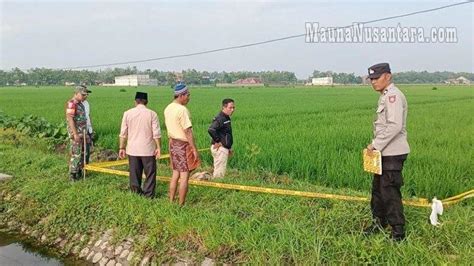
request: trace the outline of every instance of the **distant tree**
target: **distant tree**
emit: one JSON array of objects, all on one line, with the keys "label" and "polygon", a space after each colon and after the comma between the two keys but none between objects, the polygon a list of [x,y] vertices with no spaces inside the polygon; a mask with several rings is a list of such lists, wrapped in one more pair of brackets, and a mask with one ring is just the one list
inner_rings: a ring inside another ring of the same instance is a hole
[{"label": "distant tree", "polygon": [[176,77],[174,73],[172,72],[168,72],[166,77],[167,85],[172,86],[176,83]]}]

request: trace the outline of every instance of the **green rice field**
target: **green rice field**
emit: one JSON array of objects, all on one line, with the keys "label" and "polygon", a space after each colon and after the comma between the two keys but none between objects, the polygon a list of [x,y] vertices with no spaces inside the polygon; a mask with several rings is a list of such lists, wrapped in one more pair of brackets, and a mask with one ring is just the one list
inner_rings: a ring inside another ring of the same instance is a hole
[{"label": "green rice field", "polygon": [[[246,171],[266,171],[333,188],[348,188],[365,191],[370,189],[371,177],[362,170],[361,150],[372,140],[372,124],[379,95],[367,86],[337,87],[191,88],[192,97],[189,105],[195,134],[199,148],[207,148],[211,142],[206,130],[213,117],[220,109],[220,103],[223,98],[233,98],[236,102],[236,110],[232,118],[235,156],[229,161],[231,169]],[[473,140],[474,86],[412,85],[400,85],[399,87],[406,95],[409,107],[408,120],[408,135],[411,152],[405,165],[403,193],[408,196],[444,198],[474,188],[473,167]],[[119,129],[123,112],[132,107],[135,91],[149,92],[149,107],[158,113],[163,135],[163,150],[167,151],[166,129],[164,125],[163,110],[172,99],[172,90],[168,87],[91,87],[92,93],[89,98],[93,125],[99,136],[98,145],[117,150]],[[7,114],[19,117],[25,114],[32,114],[43,117],[54,123],[64,123],[64,104],[73,94],[71,87],[10,87],[0,89],[0,109]],[[211,165],[211,157],[203,151],[204,164]]]}]

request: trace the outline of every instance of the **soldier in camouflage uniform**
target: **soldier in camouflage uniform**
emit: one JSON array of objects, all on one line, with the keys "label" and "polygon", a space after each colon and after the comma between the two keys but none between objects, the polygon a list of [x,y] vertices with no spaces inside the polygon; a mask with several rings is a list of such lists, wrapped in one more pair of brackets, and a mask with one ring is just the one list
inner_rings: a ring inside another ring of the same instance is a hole
[{"label": "soldier in camouflage uniform", "polygon": [[76,86],[74,97],[66,103],[66,116],[68,131],[70,138],[70,156],[69,171],[71,180],[76,181],[80,179],[82,175],[82,171],[84,164],[84,135],[88,144],[90,139],[87,133],[87,119],[85,109],[82,102],[87,96],[90,91],[84,86]]}]

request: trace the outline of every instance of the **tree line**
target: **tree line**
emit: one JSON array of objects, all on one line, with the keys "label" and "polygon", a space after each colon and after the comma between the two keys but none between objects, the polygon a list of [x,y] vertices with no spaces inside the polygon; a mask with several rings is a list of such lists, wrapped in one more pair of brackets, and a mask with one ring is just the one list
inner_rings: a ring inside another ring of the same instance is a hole
[{"label": "tree line", "polygon": [[184,70],[178,73],[170,71],[150,70],[139,70],[135,67],[129,67],[125,68],[118,68],[94,71],[88,70],[68,70],[41,68],[35,68],[24,71],[18,68],[7,71],[0,70],[0,86],[15,85],[36,85],[40,86],[49,85],[63,85],[66,83],[97,85],[105,83],[108,84],[114,83],[116,76],[130,75],[135,74],[148,74],[151,79],[156,79],[159,85],[174,85],[177,80],[182,80],[189,84],[198,85],[214,85],[217,83],[231,83],[239,79],[252,78],[259,78],[263,83],[270,84],[280,84],[284,85],[295,84],[298,82],[296,76],[293,72],[283,71],[267,71],[253,72],[249,71],[227,72],[218,72],[198,71],[194,69]]},{"label": "tree line", "polygon": [[[343,84],[361,84],[364,78],[351,73],[315,70],[312,76],[305,80],[298,80],[295,73],[287,71],[262,71],[256,72],[250,71],[224,72],[218,72],[200,71],[193,69],[184,70],[178,73],[170,71],[164,71],[148,69],[146,70],[139,70],[135,67],[129,67],[125,68],[112,68],[94,71],[90,70],[69,70],[42,68],[34,68],[24,71],[18,68],[7,71],[0,70],[0,86],[29,85],[43,86],[46,85],[64,85],[68,83],[95,85],[106,83],[114,83],[115,77],[119,76],[135,74],[147,74],[153,79],[157,80],[159,85],[167,85],[172,86],[178,80],[184,80],[186,83],[194,85],[207,85],[212,86],[218,83],[232,83],[239,79],[252,78],[257,78],[266,84],[290,85],[301,84],[311,81],[311,77],[324,77],[329,76],[333,77],[334,83]],[[474,82],[474,74],[465,72],[431,72],[423,71],[421,72],[409,71],[407,72],[393,73],[394,82],[399,83],[410,83],[414,84],[433,83],[442,83],[446,80],[462,76]]]},{"label": "tree line", "polygon": [[[472,82],[474,82],[474,73],[462,72],[451,72],[447,71],[439,72],[431,72],[423,71],[419,72],[413,71],[408,71],[406,72],[401,72],[393,73],[392,76],[394,83],[403,84],[430,84],[443,83],[448,80],[457,78],[462,76],[468,79]],[[313,73],[313,77],[317,78],[320,77],[325,77],[329,76],[333,77],[334,83],[343,84],[361,84],[366,76],[357,76],[353,73],[340,73],[329,71],[321,71],[315,70]]]}]

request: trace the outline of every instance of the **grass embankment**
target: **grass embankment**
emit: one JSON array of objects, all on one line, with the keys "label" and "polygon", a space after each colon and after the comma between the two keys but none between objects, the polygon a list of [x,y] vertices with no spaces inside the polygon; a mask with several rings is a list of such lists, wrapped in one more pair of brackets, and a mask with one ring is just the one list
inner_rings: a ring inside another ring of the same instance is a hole
[{"label": "grass embankment", "polygon": [[[220,108],[221,99],[229,97],[236,100],[236,111],[232,117],[235,156],[229,163],[231,168],[246,171],[260,169],[319,185],[334,188],[348,188],[363,191],[372,184],[361,168],[361,151],[372,140],[372,124],[379,95],[367,86],[338,86],[334,87],[230,88],[192,88],[192,97],[189,104],[197,145],[201,148],[209,147],[210,138],[207,132],[208,126]],[[427,198],[446,198],[474,188],[473,163],[474,126],[472,113],[474,113],[474,86],[456,86],[436,85],[438,89],[433,90],[433,85],[399,85],[400,89],[405,93],[409,107],[407,130],[411,151],[404,170],[406,195]],[[117,150],[119,129],[123,112],[133,106],[135,91],[145,91],[149,93],[149,107],[159,114],[163,136],[162,149],[167,152],[166,128],[164,124],[163,111],[172,98],[171,89],[163,87],[92,87],[93,92],[90,97],[92,121],[99,137],[98,144],[104,148]],[[64,123],[64,104],[72,95],[72,87],[42,87],[0,88],[0,108],[9,116],[35,115],[43,118],[52,123]]]},{"label": "grass embankment", "polygon": [[[51,154],[41,141],[33,140],[9,131],[0,131],[0,171],[15,175],[12,180],[1,183],[0,221],[15,220],[54,236],[114,229],[116,240],[129,236],[136,238],[139,252],[151,251],[155,253],[155,261],[162,262],[170,261],[177,252],[189,252],[199,258],[206,256],[214,258],[220,262],[275,264],[289,263],[304,264],[326,263],[421,264],[471,264],[474,257],[473,250],[474,229],[473,222],[474,213],[472,201],[468,201],[447,209],[442,217],[443,225],[438,228],[432,227],[427,221],[429,209],[406,207],[408,238],[401,244],[392,243],[385,234],[366,238],[361,233],[362,229],[370,220],[370,210],[368,204],[269,195],[196,187],[191,187],[186,206],[181,208],[175,204],[170,204],[165,195],[168,184],[160,183],[157,187],[158,199],[149,200],[127,192],[128,182],[127,178],[112,175],[90,174],[85,181],[70,183],[67,177],[67,160],[64,155]],[[333,190],[271,174],[235,173],[223,181],[246,184],[360,195],[361,192]],[[162,163],[159,170],[162,175],[167,171]],[[367,195],[368,189],[361,195]]]}]

